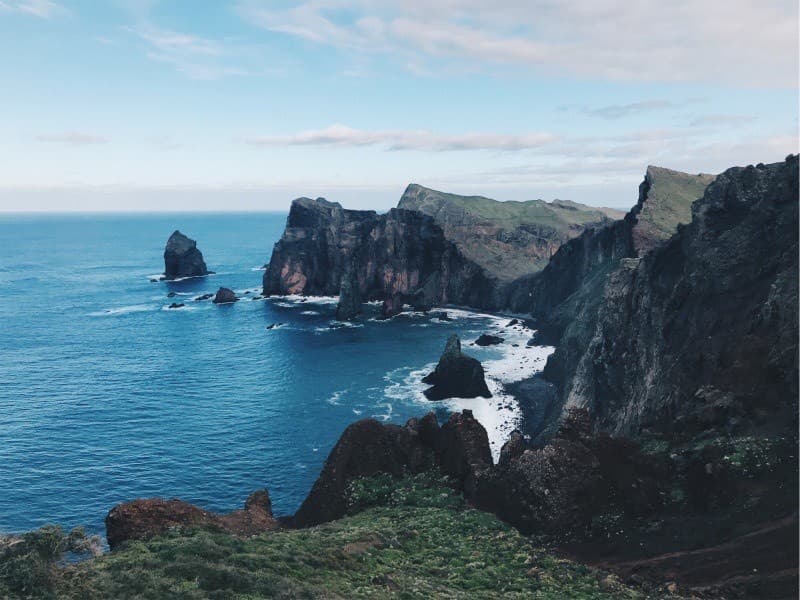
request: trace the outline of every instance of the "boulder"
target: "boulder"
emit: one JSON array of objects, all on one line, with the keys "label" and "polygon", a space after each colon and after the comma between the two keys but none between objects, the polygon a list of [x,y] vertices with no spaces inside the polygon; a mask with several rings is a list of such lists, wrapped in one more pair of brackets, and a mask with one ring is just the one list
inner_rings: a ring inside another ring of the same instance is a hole
[{"label": "boulder", "polygon": [[269,494],[266,490],[261,490],[250,495],[246,502],[244,509],[221,515],[207,511],[196,506],[178,499],[169,500],[161,498],[140,499],[120,504],[111,509],[105,518],[106,532],[109,547],[113,550],[129,540],[144,540],[159,536],[176,529],[185,529],[206,528],[223,530],[236,535],[249,536],[278,528],[278,523],[272,516]]},{"label": "boulder", "polygon": [[483,334],[476,339],[475,344],[479,346],[484,346],[497,345],[503,342],[504,338],[497,336],[489,334]]},{"label": "boulder", "polygon": [[434,371],[421,380],[432,387],[424,391],[425,396],[431,400],[439,400],[452,397],[472,398],[480,396],[490,398],[491,394],[485,382],[483,368],[477,359],[462,354],[460,341],[457,335],[453,334],[448,340],[446,347]]},{"label": "boulder", "polygon": [[452,319],[448,314],[447,312],[441,311],[437,311],[435,312],[431,312],[430,315],[431,318],[435,318],[441,321],[452,321]]},{"label": "boulder", "polygon": [[185,304],[181,303],[171,303],[168,308],[171,309],[176,309],[181,308],[185,306]]},{"label": "boulder", "polygon": [[437,454],[437,461],[442,472],[462,483],[468,496],[476,472],[491,468],[493,463],[487,433],[484,427],[475,419],[471,410],[464,410],[460,413],[453,413],[445,425],[441,427],[436,444]]},{"label": "boulder", "polygon": [[405,427],[381,423],[373,419],[364,419],[347,427],[328,457],[319,476],[308,495],[293,518],[293,524],[300,527],[311,526],[338,518],[345,514],[347,507],[347,486],[354,479],[385,473],[396,477],[423,472],[432,468],[435,463],[434,450],[423,443],[413,425]]},{"label": "boulder", "polygon": [[224,304],[233,303],[239,300],[238,299],[235,294],[230,288],[220,287],[216,293],[212,302],[216,304]]},{"label": "boulder", "polygon": [[204,276],[210,274],[204,261],[202,254],[196,245],[196,241],[189,238],[176,229],[167,241],[164,253],[165,270],[164,275],[165,280],[172,280],[180,278]]}]

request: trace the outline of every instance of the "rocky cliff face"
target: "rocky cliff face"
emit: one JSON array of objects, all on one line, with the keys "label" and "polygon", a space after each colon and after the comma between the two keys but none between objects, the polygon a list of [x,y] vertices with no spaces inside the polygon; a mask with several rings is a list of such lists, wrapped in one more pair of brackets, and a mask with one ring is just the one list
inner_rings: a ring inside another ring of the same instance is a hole
[{"label": "rocky cliff face", "polygon": [[[796,419],[797,399],[798,198],[797,155],[781,163],[729,169],[716,179],[692,207],[692,220],[667,241],[641,256],[637,253],[637,242],[648,237],[632,235],[626,240],[608,232],[585,236],[580,250],[594,243],[626,258],[615,263],[607,261],[606,276],[590,274],[576,286],[579,290],[555,309],[575,318],[562,330],[558,349],[548,362],[545,374],[559,384],[564,407],[588,407],[601,428],[615,433],[636,434],[643,428],[723,428],[738,430],[777,424],[783,429]],[[580,296],[587,287],[593,291]]]},{"label": "rocky cliff face", "polygon": [[164,259],[165,265],[164,278],[168,280],[187,277],[195,277],[208,275],[209,273],[202,254],[194,241],[177,230],[169,237],[164,252]]},{"label": "rocky cliff face", "polygon": [[406,189],[398,205],[400,209],[415,210],[431,216],[442,229],[447,239],[452,241],[465,256],[501,282],[509,282],[519,277],[540,271],[564,242],[579,235],[584,229],[604,225],[622,217],[624,213],[612,209],[596,208],[569,201],[556,200],[552,202],[537,200],[521,202],[510,201],[502,202],[479,196],[462,196],[440,192],[412,183]]},{"label": "rocky cliff face", "polygon": [[431,217],[415,211],[394,209],[383,215],[370,211],[345,210],[338,204],[321,199],[313,200],[303,198],[293,201],[284,234],[275,246],[263,280],[265,294],[339,295],[343,290],[339,312],[341,318],[350,318],[358,312],[361,302],[369,300],[383,300],[385,316],[398,313],[406,302],[420,308],[429,308],[437,304],[450,303],[487,307],[496,301],[491,280],[481,268],[463,256],[453,243],[447,240],[442,230]]}]

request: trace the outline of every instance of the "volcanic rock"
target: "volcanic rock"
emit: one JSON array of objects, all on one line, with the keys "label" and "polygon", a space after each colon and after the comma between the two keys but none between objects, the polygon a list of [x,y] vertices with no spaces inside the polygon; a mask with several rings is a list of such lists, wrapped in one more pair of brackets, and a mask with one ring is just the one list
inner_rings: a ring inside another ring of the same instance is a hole
[{"label": "volcanic rock", "polygon": [[222,530],[238,535],[248,536],[275,529],[279,526],[272,514],[268,491],[262,490],[249,495],[244,509],[223,515],[213,513],[186,502],[176,499],[167,500],[162,498],[140,499],[120,504],[111,509],[105,519],[107,540],[112,551],[128,540],[144,540],[161,535],[175,529],[207,528]]},{"label": "volcanic rock", "polygon": [[424,444],[414,428],[380,423],[373,419],[364,419],[348,426],[329,455],[315,484],[295,515],[292,522],[297,526],[309,526],[333,520],[343,515],[347,507],[346,489],[349,482],[357,478],[383,473],[398,477],[407,473],[414,474],[431,469],[435,463],[434,449]]},{"label": "volcanic rock", "polygon": [[479,346],[487,346],[501,344],[504,340],[504,338],[497,336],[489,334],[483,334],[478,337],[474,343]]},{"label": "volcanic rock", "polygon": [[487,398],[492,396],[485,381],[483,368],[477,359],[462,354],[460,341],[457,335],[453,334],[448,340],[444,351],[434,371],[421,380],[432,387],[424,391],[425,396],[431,400],[439,400],[452,397],[471,398],[481,396]]},{"label": "volcanic rock", "polygon": [[232,303],[238,301],[238,299],[235,294],[230,288],[220,287],[216,293],[212,302],[216,304],[225,304]]},{"label": "volcanic rock", "polygon": [[164,253],[164,260],[165,264],[164,279],[171,280],[180,278],[205,276],[209,274],[201,252],[196,245],[196,241],[189,238],[176,229],[167,241]]}]

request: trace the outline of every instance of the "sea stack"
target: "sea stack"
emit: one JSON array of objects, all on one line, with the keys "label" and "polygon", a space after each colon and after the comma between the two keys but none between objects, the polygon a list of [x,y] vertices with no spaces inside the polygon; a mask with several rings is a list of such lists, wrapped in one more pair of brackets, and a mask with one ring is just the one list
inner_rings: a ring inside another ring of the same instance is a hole
[{"label": "sea stack", "polygon": [[453,333],[448,340],[444,351],[434,371],[425,377],[422,382],[433,386],[424,391],[425,396],[430,400],[440,400],[453,397],[470,398],[481,396],[487,398],[492,396],[485,381],[483,368],[480,362],[475,358],[462,354],[460,341],[457,335]]},{"label": "sea stack", "polygon": [[202,254],[196,245],[196,241],[189,238],[176,229],[167,241],[164,253],[164,260],[165,264],[164,277],[167,280],[190,277],[201,277],[209,274],[207,267]]},{"label": "sea stack", "polygon": [[224,287],[220,287],[216,293],[212,302],[216,304],[227,304],[237,302],[238,298],[235,294],[233,290]]}]

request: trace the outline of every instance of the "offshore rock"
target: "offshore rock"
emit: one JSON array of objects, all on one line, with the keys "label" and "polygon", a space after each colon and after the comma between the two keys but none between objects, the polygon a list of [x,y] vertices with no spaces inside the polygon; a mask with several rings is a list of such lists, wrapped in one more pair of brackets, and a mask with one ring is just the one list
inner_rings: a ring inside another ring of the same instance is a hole
[{"label": "offshore rock", "polygon": [[209,274],[201,252],[197,247],[196,241],[189,238],[176,229],[167,241],[164,253],[165,270],[164,275],[165,280],[172,280],[180,278],[205,276]]},{"label": "offshore rock", "polygon": [[358,282],[352,261],[346,269],[342,281],[336,313],[336,319],[340,321],[345,321],[350,320],[362,312],[362,301]]},{"label": "offshore rock", "polygon": [[504,338],[497,336],[489,334],[482,334],[476,339],[474,343],[479,346],[486,346],[497,345],[503,342]]},{"label": "offshore rock", "polygon": [[424,391],[425,396],[430,400],[440,400],[453,397],[472,398],[480,396],[490,398],[491,394],[485,381],[483,368],[478,360],[462,353],[460,341],[457,335],[453,333],[448,340],[444,351],[434,371],[425,377],[422,382],[433,386]]},{"label": "offshore rock", "polygon": [[212,302],[216,304],[224,304],[233,303],[239,300],[233,291],[233,290],[224,287],[220,287],[213,298]]}]

